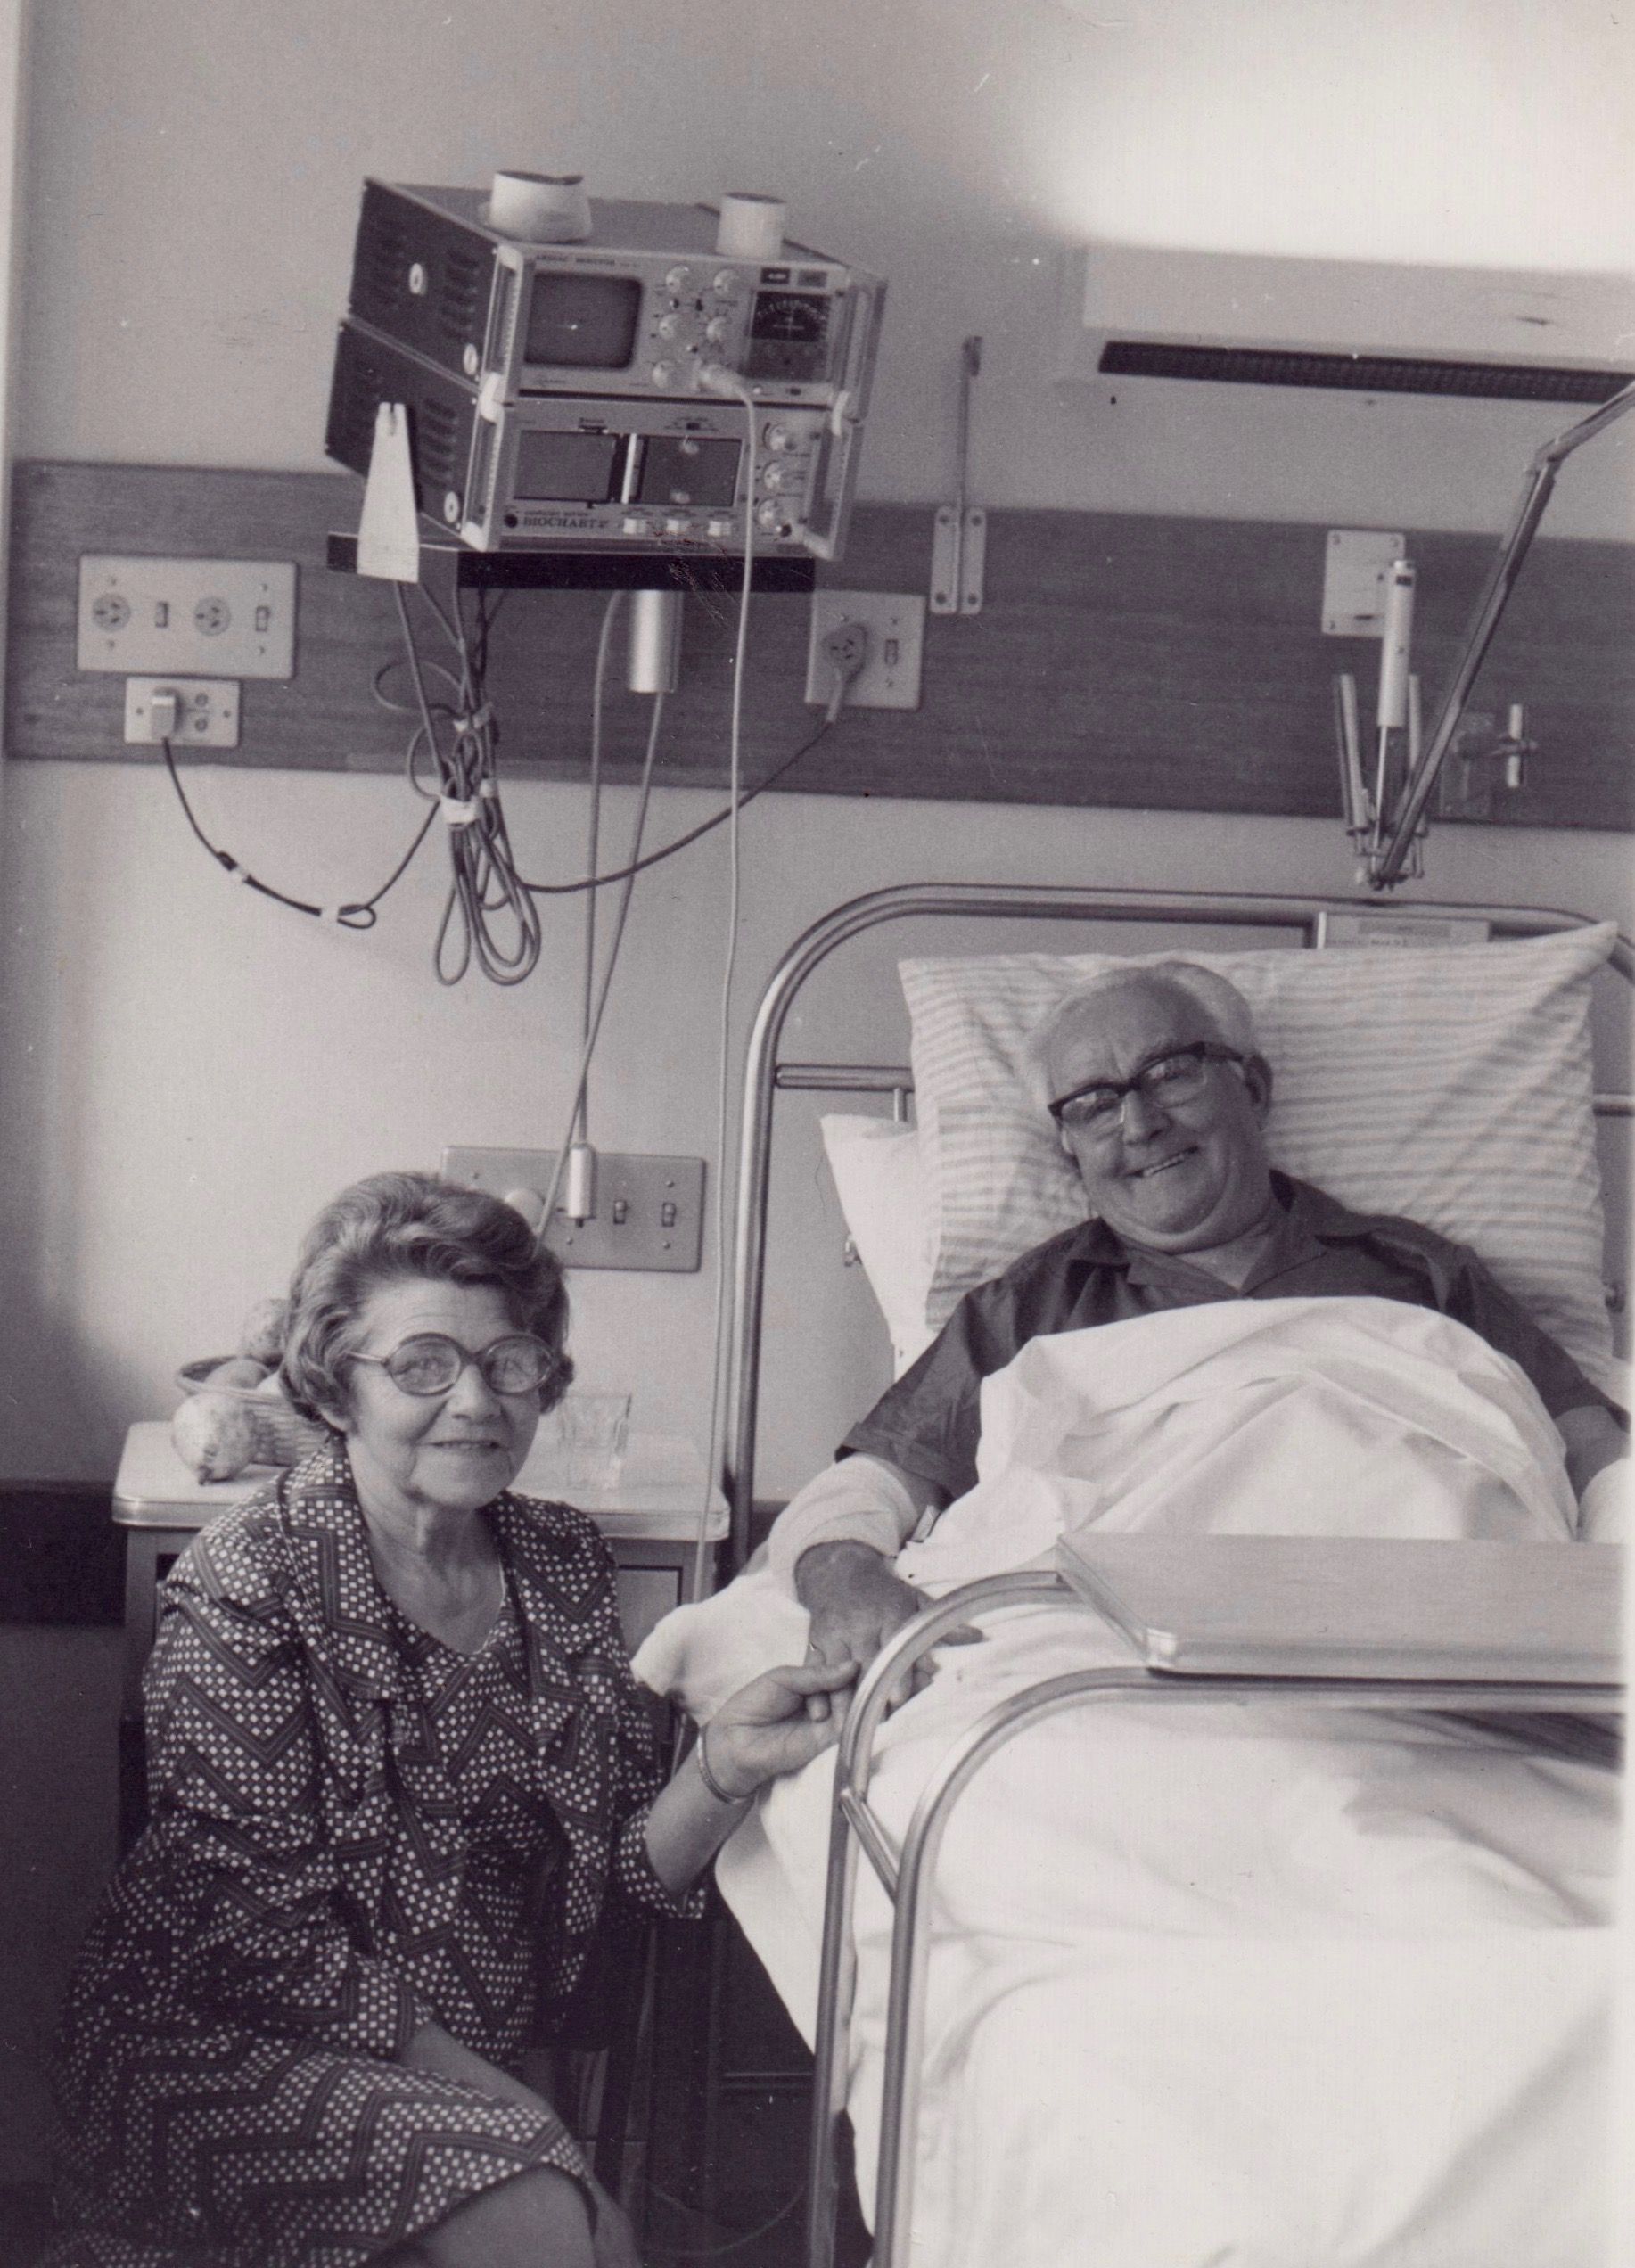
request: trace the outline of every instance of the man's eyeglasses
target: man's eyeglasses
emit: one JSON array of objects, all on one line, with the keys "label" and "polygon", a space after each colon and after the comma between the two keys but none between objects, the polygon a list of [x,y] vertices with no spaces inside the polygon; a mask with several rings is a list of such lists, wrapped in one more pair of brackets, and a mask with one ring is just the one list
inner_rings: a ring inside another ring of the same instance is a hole
[{"label": "man's eyeglasses", "polygon": [[1208,1081],[1208,1065],[1218,1061],[1242,1064],[1245,1059],[1236,1051],[1216,1043],[1200,1041],[1174,1048],[1143,1066],[1131,1080],[1122,1081],[1097,1081],[1051,1102],[1048,1106],[1053,1121],[1070,1132],[1109,1133],[1121,1122],[1125,1097],[1133,1093],[1163,1107],[1183,1105],[1201,1095]]},{"label": "man's eyeglasses", "polygon": [[429,1397],[450,1391],[468,1366],[474,1366],[487,1386],[498,1396],[520,1395],[538,1391],[559,1372],[562,1359],[556,1350],[529,1334],[503,1335],[473,1354],[448,1335],[427,1332],[407,1338],[385,1358],[357,1354],[349,1359],[382,1367],[396,1385],[412,1396]]}]

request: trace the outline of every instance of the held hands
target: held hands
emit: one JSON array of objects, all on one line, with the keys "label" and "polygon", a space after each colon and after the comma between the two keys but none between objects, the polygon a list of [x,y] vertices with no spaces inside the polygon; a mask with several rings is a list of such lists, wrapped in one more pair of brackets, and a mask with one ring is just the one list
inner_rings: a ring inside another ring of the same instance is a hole
[{"label": "held hands", "polygon": [[[929,1603],[922,1594],[897,1578],[884,1555],[867,1545],[843,1541],[817,1545],[802,1555],[796,1567],[796,1590],[811,1616],[809,1657],[818,1663],[849,1665],[860,1672],[897,1632]],[[818,1720],[832,1713],[827,1693],[815,1692],[807,1704],[808,1713]]]},{"label": "held hands", "polygon": [[[856,1670],[849,1661],[837,1664],[811,1661],[802,1665],[774,1668],[754,1680],[724,1703],[707,1725],[707,1759],[711,1776],[724,1795],[735,1800],[746,1799],[769,1779],[800,1770],[838,1738],[840,1715],[830,1712],[828,1697],[851,1683]],[[823,1704],[823,1717],[811,1714],[813,1702]]]}]

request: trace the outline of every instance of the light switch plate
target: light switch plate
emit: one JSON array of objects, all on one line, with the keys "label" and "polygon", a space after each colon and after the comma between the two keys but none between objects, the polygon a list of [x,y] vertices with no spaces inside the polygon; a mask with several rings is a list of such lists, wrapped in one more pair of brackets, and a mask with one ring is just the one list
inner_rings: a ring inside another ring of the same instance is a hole
[{"label": "light switch plate", "polygon": [[[559,1206],[544,1240],[565,1267],[694,1272],[701,1266],[705,1163],[700,1158],[597,1153],[594,1216],[580,1224],[569,1221]],[[505,1199],[518,1191],[531,1192],[541,1206],[555,1170],[555,1152],[452,1146],[442,1153],[443,1177]]]},{"label": "light switch plate", "polygon": [[1406,555],[1406,538],[1403,533],[1372,530],[1329,530],[1326,541],[1321,627],[1325,635],[1360,637],[1383,636],[1386,582],[1393,562]]},{"label": "light switch plate", "polygon": [[224,678],[290,678],[292,675],[298,570],[292,563],[97,555],[80,557],[77,657],[81,670]]}]

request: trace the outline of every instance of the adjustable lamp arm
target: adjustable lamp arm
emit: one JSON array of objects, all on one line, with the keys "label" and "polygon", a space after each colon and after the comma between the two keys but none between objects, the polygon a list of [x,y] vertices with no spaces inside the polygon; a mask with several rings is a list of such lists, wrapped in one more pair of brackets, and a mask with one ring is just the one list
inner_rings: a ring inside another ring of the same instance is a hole
[{"label": "adjustable lamp arm", "polygon": [[1530,463],[1508,531],[1483,591],[1458,664],[1387,844],[1373,864],[1368,881],[1374,889],[1387,889],[1400,877],[1438,775],[1453,740],[1461,715],[1552,491],[1560,465],[1574,451],[1635,406],[1635,382],[1631,382],[1582,420],[1542,447]]}]

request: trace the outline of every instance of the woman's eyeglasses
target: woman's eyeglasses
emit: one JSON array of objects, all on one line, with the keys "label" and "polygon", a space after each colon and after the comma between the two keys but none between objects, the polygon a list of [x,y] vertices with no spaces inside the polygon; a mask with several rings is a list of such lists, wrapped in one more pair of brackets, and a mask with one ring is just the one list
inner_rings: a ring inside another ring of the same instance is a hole
[{"label": "woman's eyeglasses", "polygon": [[1242,1055],[1220,1044],[1202,1041],[1172,1049],[1142,1067],[1132,1079],[1123,1081],[1095,1081],[1048,1105],[1052,1120],[1070,1132],[1107,1133],[1121,1122],[1125,1097],[1133,1093],[1162,1106],[1183,1105],[1201,1095],[1207,1082],[1209,1064],[1219,1062],[1245,1063]]},{"label": "woman's eyeglasses", "polygon": [[486,1385],[497,1396],[519,1395],[540,1391],[558,1372],[562,1360],[557,1351],[530,1334],[505,1335],[473,1353],[446,1335],[427,1332],[408,1337],[384,1358],[357,1354],[350,1360],[379,1366],[405,1393],[426,1398],[450,1391],[468,1366],[475,1367]]}]

